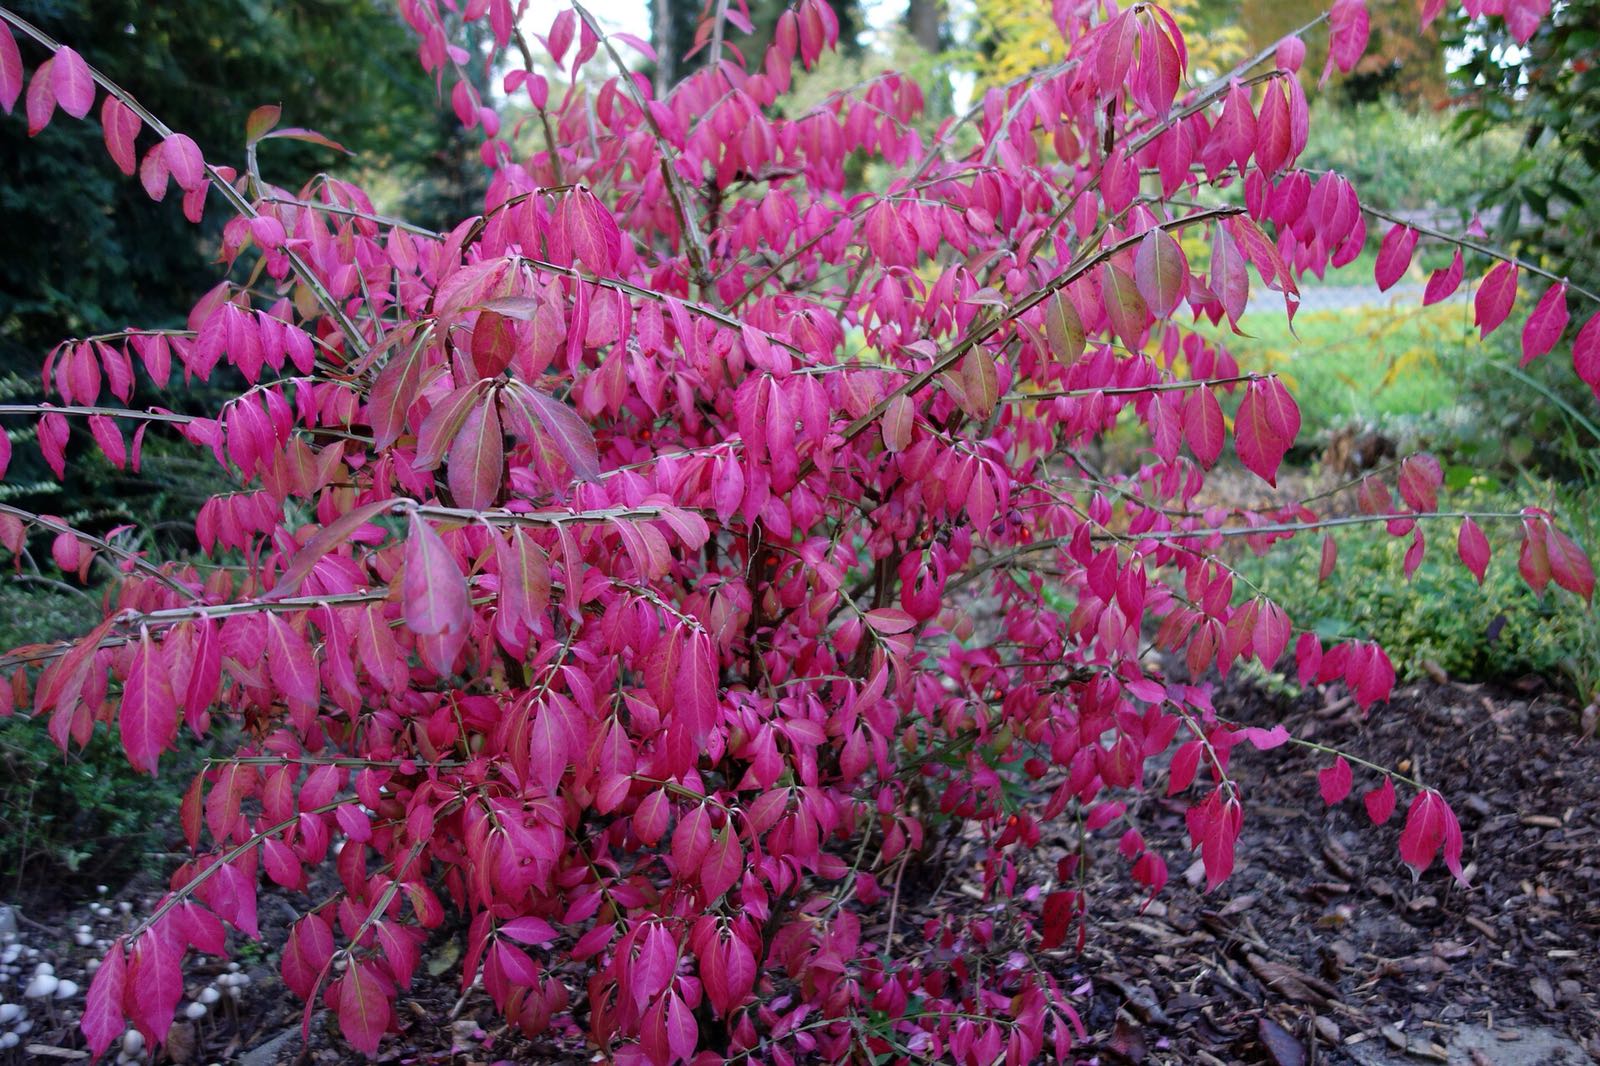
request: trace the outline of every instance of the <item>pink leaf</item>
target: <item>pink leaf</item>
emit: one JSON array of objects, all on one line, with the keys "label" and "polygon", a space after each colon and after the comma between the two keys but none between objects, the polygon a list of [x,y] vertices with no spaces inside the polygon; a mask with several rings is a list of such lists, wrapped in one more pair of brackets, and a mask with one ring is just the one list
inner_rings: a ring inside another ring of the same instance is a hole
[{"label": "pink leaf", "polygon": [[354,1048],[369,1056],[376,1054],[384,1034],[390,1025],[391,1011],[389,995],[370,962],[352,962],[345,975],[337,984],[337,1011],[341,1032]]},{"label": "pink leaf", "polygon": [[204,184],[206,180],[205,162],[197,145],[189,136],[179,133],[173,133],[166,137],[162,147],[163,157],[169,173],[181,188],[188,190],[194,189]]},{"label": "pink leaf", "polygon": [[1277,468],[1292,442],[1299,425],[1298,409],[1276,379],[1250,382],[1235,418],[1235,445],[1240,461],[1246,468],[1271,484],[1275,485]]},{"label": "pink leaf", "polygon": [[1552,525],[1546,532],[1546,550],[1551,576],[1557,585],[1587,600],[1592,601],[1595,585],[1594,574],[1588,557],[1576,543]]},{"label": "pink leaf", "polygon": [[1474,299],[1474,319],[1480,330],[1480,338],[1485,338],[1505,320],[1511,310],[1517,294],[1518,266],[1508,262],[1499,262],[1489,273],[1480,285]]},{"label": "pink leaf", "polygon": [[456,505],[473,510],[482,510],[492,506],[499,492],[504,473],[504,445],[497,405],[492,395],[486,395],[467,414],[449,450],[448,484]]},{"label": "pink leaf", "polygon": [[1437,492],[1443,483],[1443,473],[1440,464],[1431,454],[1419,453],[1402,461],[1397,481],[1401,496],[1412,509],[1418,512],[1433,512],[1437,506]]},{"label": "pink leaf", "polygon": [[1363,800],[1370,819],[1376,825],[1383,825],[1391,816],[1396,806],[1396,797],[1392,779],[1386,776],[1382,784],[1364,794]]},{"label": "pink leaf", "polygon": [[732,826],[728,825],[715,836],[703,862],[700,873],[701,884],[708,902],[715,900],[735,884],[743,870],[744,856],[742,847]]},{"label": "pink leaf", "polygon": [[[1330,35],[1328,67],[1337,66],[1342,73],[1350,73],[1367,48],[1369,32],[1369,19],[1364,0],[1335,0],[1329,13]],[[1324,81],[1329,73],[1326,69],[1323,75]]]},{"label": "pink leaf", "polygon": [[1336,757],[1332,765],[1318,772],[1319,789],[1326,805],[1333,806],[1340,802],[1350,793],[1352,785],[1352,774],[1349,764],[1342,755]]},{"label": "pink leaf", "polygon": [[1170,315],[1183,297],[1188,277],[1187,259],[1177,241],[1160,228],[1151,228],[1141,241],[1135,259],[1135,281],[1139,292],[1152,313],[1160,319]]},{"label": "pink leaf", "polygon": [[412,511],[409,522],[409,533],[405,548],[405,566],[402,587],[402,604],[406,623],[411,630],[421,636],[464,632],[470,615],[467,584],[455,560],[438,534],[416,511]]},{"label": "pink leaf", "polygon": [[577,477],[587,481],[594,481],[599,475],[598,453],[592,431],[570,407],[539,391],[528,387],[514,387],[505,395],[517,397],[526,405],[530,415],[538,421]]},{"label": "pink leaf", "polygon": [[1399,841],[1401,857],[1419,875],[1426,870],[1442,846],[1447,866],[1463,886],[1468,886],[1461,865],[1463,839],[1456,817],[1440,795],[1430,789],[1421,792],[1412,800]]},{"label": "pink leaf", "polygon": [[1458,533],[1457,549],[1462,562],[1474,576],[1481,586],[1490,558],[1490,549],[1487,539],[1473,518],[1467,517],[1462,520]]},{"label": "pink leaf", "polygon": [[80,1026],[95,1057],[103,1056],[109,1047],[122,1036],[126,1025],[123,1009],[126,973],[126,960],[123,942],[120,938],[113,943],[96,971],[88,989],[85,1006]]},{"label": "pink leaf", "polygon": [[1182,415],[1185,438],[1191,450],[1202,466],[1208,468],[1214,465],[1221,453],[1225,438],[1225,424],[1221,408],[1210,386],[1201,386],[1190,393],[1183,406]]},{"label": "pink leaf", "polygon": [[129,761],[137,769],[156,774],[159,755],[175,741],[177,725],[177,705],[172,692],[170,679],[159,646],[152,643],[148,633],[141,631],[125,681],[119,717],[122,742]]},{"label": "pink leaf", "polygon": [[1566,283],[1558,282],[1548,288],[1524,325],[1522,333],[1522,355],[1520,365],[1525,367],[1535,359],[1551,350],[1562,335],[1569,320],[1569,314],[1566,304]]},{"label": "pink leaf", "polygon": [[555,930],[544,920],[531,916],[524,916],[500,924],[497,930],[501,935],[508,936],[524,944],[537,945],[547,945],[558,939]]},{"label": "pink leaf", "polygon": [[1423,305],[1428,306],[1448,298],[1457,290],[1463,277],[1464,265],[1461,250],[1456,248],[1451,264],[1447,267],[1435,270],[1430,277],[1424,290]]},{"label": "pink leaf", "polygon": [[87,64],[76,51],[66,46],[61,46],[55,54],[51,77],[52,86],[56,100],[63,110],[75,118],[84,118],[92,107],[95,94],[95,84]]},{"label": "pink leaf", "polygon": [[1388,232],[1381,242],[1375,266],[1375,281],[1381,291],[1385,291],[1403,276],[1410,266],[1419,235],[1417,231],[1402,223],[1396,223]]},{"label": "pink leaf", "polygon": [[1596,312],[1579,331],[1573,345],[1573,364],[1578,377],[1588,385],[1595,394],[1597,400],[1600,400],[1600,312]]},{"label": "pink leaf", "polygon": [[0,107],[8,114],[12,113],[16,102],[22,91],[24,79],[20,53],[15,40],[8,26],[0,22]]}]

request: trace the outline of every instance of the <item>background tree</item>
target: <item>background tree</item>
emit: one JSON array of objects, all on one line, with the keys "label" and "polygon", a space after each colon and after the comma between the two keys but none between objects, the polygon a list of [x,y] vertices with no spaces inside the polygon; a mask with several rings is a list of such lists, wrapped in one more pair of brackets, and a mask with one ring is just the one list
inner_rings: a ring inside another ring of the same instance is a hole
[{"label": "background tree", "polygon": [[[434,220],[465,213],[476,178],[461,166],[466,144],[437,104],[436,88],[416,65],[414,41],[388,5],[363,0],[316,0],[141,3],[136,0],[24,0],[16,10],[52,34],[79,42],[86,61],[121,81],[194,138],[208,158],[237,162],[242,152],[245,116],[258,104],[280,103],[285,123],[315,128],[358,153],[351,158],[285,141],[262,150],[268,176],[361,171],[384,172],[389,188],[412,217]],[[21,116],[0,123],[0,157],[8,161],[0,198],[0,231],[6,235],[7,254],[0,258],[0,366],[32,375],[41,354],[64,336],[92,334],[137,321],[169,325],[186,310],[197,287],[208,285],[210,255],[225,214],[217,209],[197,232],[172,205],[151,203],[138,186],[105,167],[99,131],[91,126],[55,123],[31,142]]]}]

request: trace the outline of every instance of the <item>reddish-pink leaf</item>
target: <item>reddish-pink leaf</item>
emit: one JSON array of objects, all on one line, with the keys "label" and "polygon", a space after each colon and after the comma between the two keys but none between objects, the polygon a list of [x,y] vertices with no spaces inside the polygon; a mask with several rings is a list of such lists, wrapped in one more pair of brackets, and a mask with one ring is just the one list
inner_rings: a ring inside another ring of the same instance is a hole
[{"label": "reddish-pink leaf", "polygon": [[337,985],[338,1016],[341,1032],[354,1048],[369,1056],[375,1055],[391,1020],[390,998],[384,982],[379,979],[373,964],[365,961],[353,961]]},{"label": "reddish-pink leaf", "polygon": [[1430,276],[1424,291],[1423,305],[1428,306],[1450,297],[1460,285],[1465,270],[1461,251],[1458,247],[1449,266],[1435,270]]},{"label": "reddish-pink leaf", "polygon": [[1380,786],[1366,792],[1362,798],[1370,819],[1376,826],[1386,823],[1391,816],[1396,806],[1396,797],[1392,779],[1386,776]]},{"label": "reddish-pink leaf", "polygon": [[1399,840],[1401,858],[1419,875],[1426,870],[1442,846],[1447,866],[1463,886],[1468,885],[1461,866],[1463,839],[1456,817],[1440,795],[1429,788],[1415,796],[1408,809],[1406,821]]},{"label": "reddish-pink leaf", "polygon": [[735,884],[743,870],[744,858],[743,849],[732,826],[728,825],[716,834],[703,862],[700,872],[701,885],[708,903],[720,896]]},{"label": "reddish-pink leaf", "polygon": [[1462,520],[1458,533],[1457,546],[1459,557],[1481,586],[1490,558],[1490,547],[1486,538],[1481,529],[1472,518],[1467,517]]},{"label": "reddish-pink leaf", "polygon": [[1402,461],[1397,481],[1401,496],[1413,510],[1424,513],[1435,511],[1437,504],[1437,493],[1443,482],[1443,471],[1436,458],[1427,453],[1418,453]]},{"label": "reddish-pink leaf", "polygon": [[1594,574],[1588,557],[1577,544],[1554,526],[1550,526],[1546,531],[1545,546],[1551,576],[1557,585],[1592,602],[1595,585]]},{"label": "reddish-pink leaf", "polygon": [[1588,385],[1595,394],[1597,400],[1600,400],[1600,313],[1595,313],[1579,331],[1573,345],[1573,364],[1578,377]]},{"label": "reddish-pink leaf", "polygon": [[1518,267],[1512,263],[1502,261],[1495,266],[1482,281],[1474,298],[1474,319],[1480,330],[1480,338],[1485,338],[1506,319],[1515,301],[1518,283]]},{"label": "reddish-pink leaf", "polygon": [[1189,809],[1185,814],[1192,847],[1200,847],[1207,883],[1207,892],[1212,891],[1228,878],[1233,869],[1235,845],[1242,826],[1242,809],[1238,800],[1226,789],[1220,788],[1210,794],[1205,801]]},{"label": "reddish-pink leaf", "polygon": [[894,608],[879,608],[866,613],[865,620],[876,632],[886,635],[893,635],[906,632],[914,628],[917,624],[915,619],[904,611]]},{"label": "reddish-pink leaf", "polygon": [[1075,362],[1085,351],[1085,332],[1079,312],[1064,290],[1058,290],[1045,302],[1044,315],[1045,335],[1055,358],[1063,363],[1069,364]]},{"label": "reddish-pink leaf", "polygon": [[1402,223],[1397,223],[1387,232],[1380,245],[1375,265],[1375,281],[1381,291],[1385,291],[1402,278],[1410,266],[1419,235],[1417,231]]},{"label": "reddish-pink leaf", "polygon": [[1569,320],[1569,314],[1566,303],[1566,283],[1558,282],[1548,288],[1524,325],[1522,333],[1522,355],[1520,365],[1525,367],[1535,359],[1551,350],[1562,335]]},{"label": "reddish-pink leaf", "polygon": [[667,1042],[674,1060],[688,1063],[693,1059],[698,1040],[698,1027],[692,1011],[681,997],[674,993],[668,993],[665,1013]]},{"label": "reddish-pink leaf", "polygon": [[405,564],[402,586],[402,604],[405,621],[412,631],[421,635],[430,635],[465,632],[470,613],[467,583],[451,553],[433,527],[416,512],[412,510],[404,556]]},{"label": "reddish-pink leaf", "polygon": [[310,913],[292,924],[281,958],[281,970],[285,985],[299,998],[309,999],[335,951],[331,925],[321,913]]},{"label": "reddish-pink leaf", "polygon": [[914,430],[915,408],[909,395],[900,395],[891,400],[886,409],[882,422],[882,433],[885,449],[891,453],[904,451],[910,444]]},{"label": "reddish-pink leaf", "polygon": [[1135,259],[1135,283],[1148,308],[1158,318],[1165,318],[1177,307],[1185,292],[1189,273],[1187,259],[1177,241],[1166,232],[1158,227],[1150,229],[1140,243]]},{"label": "reddish-pink leaf", "polygon": [[105,142],[108,152],[120,170],[127,176],[132,176],[138,168],[135,141],[142,125],[137,115],[116,97],[108,95],[104,100],[101,111],[101,120]]},{"label": "reddish-pink leaf", "polygon": [[599,475],[598,452],[592,430],[578,416],[572,408],[541,392],[513,381],[504,395],[516,398],[524,404],[530,416],[540,424],[576,476],[587,481],[594,481]]},{"label": "reddish-pink leaf", "polygon": [[206,180],[205,162],[197,145],[190,137],[181,133],[173,133],[166,137],[162,146],[163,157],[169,173],[181,188],[191,190],[203,185]]},{"label": "reddish-pink leaf", "polygon": [[53,116],[57,103],[51,73],[55,61],[53,57],[46,60],[36,68],[28,84],[25,102],[29,136],[34,136],[47,127]]},{"label": "reddish-pink leaf", "polygon": [[[1369,33],[1369,21],[1365,0],[1335,0],[1329,12],[1330,36],[1328,59],[1328,67],[1337,66],[1342,73],[1350,73],[1367,48]],[[1323,76],[1324,81],[1329,73],[1325,70]]]},{"label": "reddish-pink leaf", "polygon": [[1102,273],[1102,293],[1107,314],[1113,330],[1124,346],[1131,350],[1138,350],[1149,316],[1149,312],[1134,280],[1119,268],[1107,263]]},{"label": "reddish-pink leaf", "polygon": [[1293,435],[1283,432],[1292,429],[1298,432],[1299,420],[1298,409],[1275,379],[1250,382],[1235,418],[1235,446],[1241,463],[1249,470],[1275,486],[1279,464],[1293,441]]},{"label": "reddish-pink leaf", "polygon": [[95,973],[88,990],[80,1026],[95,1057],[103,1056],[109,1047],[122,1036],[126,1025],[123,1007],[127,966],[123,942],[120,937],[112,944]]},{"label": "reddish-pink leaf", "polygon": [[74,49],[62,45],[56,52],[52,68],[51,78],[54,95],[62,110],[76,118],[84,118],[92,107],[95,94],[95,84],[87,64]]},{"label": "reddish-pink leaf", "polygon": [[1182,414],[1184,437],[1197,460],[1206,468],[1213,466],[1221,453],[1225,439],[1225,423],[1221,407],[1210,387],[1206,385],[1191,391],[1184,403]]},{"label": "reddish-pink leaf", "polygon": [[165,1042],[183,994],[182,947],[174,942],[166,928],[159,926],[139,938],[132,949],[126,975],[123,1005],[127,1008],[133,1022],[151,1047]]},{"label": "reddish-pink leaf", "polygon": [[177,735],[177,706],[160,646],[152,642],[147,631],[141,631],[125,680],[119,717],[122,742],[129,761],[137,769],[156,774],[160,753],[169,748]]},{"label": "reddish-pink leaf", "polygon": [[1337,544],[1331,534],[1325,534],[1322,541],[1318,579],[1319,583],[1326,582],[1333,573],[1337,562]]},{"label": "reddish-pink leaf", "polygon": [[1326,805],[1332,806],[1340,802],[1350,793],[1352,786],[1352,772],[1346,759],[1342,755],[1336,757],[1332,765],[1318,772],[1319,789]]},{"label": "reddish-pink leaf", "polygon": [[496,930],[502,935],[508,936],[522,943],[532,945],[547,945],[555,941],[557,937],[555,930],[544,920],[531,916],[524,916],[500,924]]},{"label": "reddish-pink leaf", "polygon": [[456,505],[473,510],[483,510],[492,506],[499,493],[504,474],[504,445],[497,404],[490,393],[468,412],[449,450],[448,483]]},{"label": "reddish-pink leaf", "polygon": [[22,62],[17,44],[7,25],[0,23],[0,106],[8,115],[12,112],[22,90],[24,80]]},{"label": "reddish-pink leaf", "polygon": [[621,246],[621,236],[615,220],[607,207],[585,188],[575,188],[568,192],[557,209],[556,222],[574,256],[597,275],[610,275],[615,273]]},{"label": "reddish-pink leaf", "polygon": [[1280,82],[1276,78],[1266,84],[1257,123],[1254,152],[1258,166],[1269,175],[1279,171],[1290,156],[1292,140],[1289,103]]}]

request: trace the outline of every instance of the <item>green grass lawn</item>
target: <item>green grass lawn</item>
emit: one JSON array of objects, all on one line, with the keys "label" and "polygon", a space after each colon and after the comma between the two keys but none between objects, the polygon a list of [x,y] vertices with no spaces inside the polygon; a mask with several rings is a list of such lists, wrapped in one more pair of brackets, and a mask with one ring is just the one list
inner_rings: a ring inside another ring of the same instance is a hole
[{"label": "green grass lawn", "polygon": [[1286,382],[1300,405],[1306,439],[1317,439],[1354,422],[1406,433],[1418,423],[1443,415],[1458,406],[1465,362],[1478,357],[1478,340],[1470,321],[1470,309],[1459,303],[1424,308],[1404,302],[1394,305],[1298,313],[1292,328],[1281,312],[1255,312],[1240,319],[1241,336],[1221,327],[1208,330],[1210,336],[1227,346],[1244,371],[1275,372]]}]

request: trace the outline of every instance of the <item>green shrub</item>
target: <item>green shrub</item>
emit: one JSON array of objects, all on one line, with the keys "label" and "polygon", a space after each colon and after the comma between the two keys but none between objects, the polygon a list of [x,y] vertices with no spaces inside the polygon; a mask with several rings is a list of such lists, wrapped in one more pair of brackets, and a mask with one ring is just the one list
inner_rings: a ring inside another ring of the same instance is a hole
[{"label": "green shrub", "polygon": [[[1357,637],[1376,640],[1388,651],[1401,677],[1425,677],[1432,663],[1461,681],[1508,680],[1531,674],[1565,679],[1583,696],[1593,695],[1600,656],[1600,626],[1592,610],[1575,610],[1565,594],[1553,588],[1536,598],[1517,573],[1515,552],[1502,550],[1493,557],[1481,589],[1456,556],[1453,528],[1432,527],[1424,561],[1408,584],[1402,570],[1409,537],[1391,537],[1378,528],[1361,526],[1338,536],[1338,566],[1327,582],[1317,582],[1320,538],[1305,539],[1288,550],[1243,562],[1241,572],[1286,608],[1297,627],[1313,629],[1324,639]],[[1474,510],[1508,510],[1535,495],[1522,487],[1505,490],[1479,476],[1451,496],[1452,504]],[[1600,508],[1600,492],[1566,500],[1558,513],[1574,526],[1574,534],[1592,546],[1594,529],[1583,529],[1582,518]]]}]

